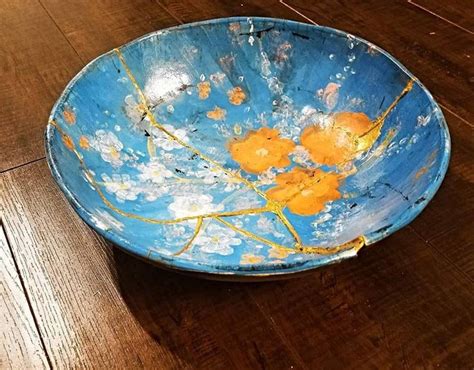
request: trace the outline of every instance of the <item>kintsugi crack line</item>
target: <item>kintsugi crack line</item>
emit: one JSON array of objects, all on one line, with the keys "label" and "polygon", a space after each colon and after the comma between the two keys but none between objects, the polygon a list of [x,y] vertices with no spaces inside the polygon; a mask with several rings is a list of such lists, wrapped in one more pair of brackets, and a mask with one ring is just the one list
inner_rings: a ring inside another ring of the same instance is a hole
[{"label": "kintsugi crack line", "polygon": [[[236,178],[251,189],[268,202],[269,202],[268,198],[265,193],[260,190],[255,184],[239,175],[227,169],[218,162],[214,160],[180,139],[168,130],[161,124],[157,121],[155,117],[148,107],[149,106],[148,101],[142,89],[139,85],[119,48],[115,48],[114,51],[122,64],[130,81],[138,94],[145,111],[152,125],[167,135],[169,139],[174,141],[206,161],[217,167],[229,176]],[[274,202],[270,202],[268,210],[274,213],[282,222],[294,238],[297,245],[301,244],[301,239],[291,223],[283,213],[281,207],[275,210]]]},{"label": "kintsugi crack line", "polygon": [[353,250],[357,253],[365,244],[365,240],[363,236],[361,236],[353,240],[335,247],[328,248],[317,246],[300,246],[296,249],[287,247],[255,234],[245,229],[236,226],[228,221],[216,216],[215,219],[236,232],[254,240],[264,243],[274,248],[290,253],[314,254],[325,255],[332,255],[344,251]]},{"label": "kintsugi crack line", "polygon": [[410,79],[407,83],[405,87],[402,91],[394,100],[384,112],[374,121],[374,125],[371,128],[361,135],[358,137],[360,138],[364,137],[374,130],[382,127],[384,123],[386,118],[390,113],[396,106],[405,95],[412,90],[414,84],[414,80]]},{"label": "kintsugi crack line", "polygon": [[173,254],[174,256],[178,256],[183,253],[187,251],[192,245],[194,241],[198,235],[201,229],[203,222],[203,217],[199,217],[197,220],[197,222],[195,230],[191,238],[186,244],[183,248]]}]

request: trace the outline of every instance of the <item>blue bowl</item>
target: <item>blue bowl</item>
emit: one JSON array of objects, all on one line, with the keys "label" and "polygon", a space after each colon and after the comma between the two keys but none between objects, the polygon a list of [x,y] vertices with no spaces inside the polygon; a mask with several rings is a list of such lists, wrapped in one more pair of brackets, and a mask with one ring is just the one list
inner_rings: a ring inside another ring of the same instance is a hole
[{"label": "blue bowl", "polygon": [[92,61],[70,82],[53,108],[46,131],[47,159],[54,178],[80,216],[99,233],[130,253],[169,268],[207,274],[214,278],[285,275],[310,269],[356,255],[361,247],[374,243],[406,225],[418,215],[435,194],[447,170],[450,151],[449,133],[441,110],[425,87],[393,57],[375,45],[342,31],[284,20],[252,17],[211,20],[157,31],[107,53]]}]

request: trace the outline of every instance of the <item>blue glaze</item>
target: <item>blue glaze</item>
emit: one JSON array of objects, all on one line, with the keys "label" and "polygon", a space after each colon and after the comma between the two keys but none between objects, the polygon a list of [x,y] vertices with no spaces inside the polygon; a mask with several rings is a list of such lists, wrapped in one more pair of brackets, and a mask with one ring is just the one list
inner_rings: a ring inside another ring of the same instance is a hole
[{"label": "blue glaze", "polygon": [[[282,212],[295,229],[303,245],[330,249],[361,237],[367,245],[376,242],[411,222],[434,196],[447,170],[450,151],[449,133],[441,110],[423,85],[392,56],[366,41],[338,30],[283,20],[263,18],[227,18],[175,27],[150,34],[103,55],[88,64],[69,84],[52,110],[46,133],[47,159],[54,177],[80,216],[99,233],[132,254],[178,269],[216,274],[249,275],[277,275],[302,271],[355,255],[357,250],[353,249],[327,254],[298,252],[292,233],[273,212],[224,216],[225,221],[260,238],[252,238],[213,218],[205,217],[199,225],[198,215],[239,212],[245,209],[266,207],[267,201],[205,158],[210,158],[227,170],[238,172],[247,181],[257,184],[263,194],[276,186],[274,177],[302,166],[345,175],[338,188],[341,197],[325,203],[324,209],[309,216],[298,214],[285,207]],[[343,167],[314,162],[301,154],[290,154],[291,163],[258,175],[244,170],[230,152],[229,145],[266,126],[277,129],[281,137],[292,141],[301,149],[301,132],[320,121],[331,120],[335,112],[364,112],[373,122],[386,111],[413,78],[414,86],[388,114],[375,141]],[[231,104],[228,93],[238,85],[246,95],[240,105]],[[144,92],[150,111],[165,131],[158,129],[146,111],[138,88]],[[217,107],[225,110],[225,118],[215,120],[207,116]],[[199,96],[198,83],[210,86],[209,96]],[[190,216],[195,218],[165,225],[160,222]],[[166,132],[172,133],[180,142],[170,139]],[[153,224],[138,218],[159,220]],[[196,149],[203,157],[179,142]],[[275,248],[273,243],[289,250]]]}]

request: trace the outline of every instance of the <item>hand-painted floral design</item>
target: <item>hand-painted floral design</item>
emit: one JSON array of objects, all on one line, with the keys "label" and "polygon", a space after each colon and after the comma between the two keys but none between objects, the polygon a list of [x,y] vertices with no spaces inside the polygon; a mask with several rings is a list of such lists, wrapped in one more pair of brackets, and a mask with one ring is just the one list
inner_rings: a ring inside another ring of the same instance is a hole
[{"label": "hand-painted floral design", "polygon": [[[305,39],[282,39],[278,30],[257,28],[250,20],[234,23],[222,36],[232,33],[229,45],[249,48],[246,55],[229,51],[219,55],[201,54],[201,45],[188,45],[183,52],[181,61],[170,63],[169,59],[154,64],[154,54],[142,49],[150,66],[133,77],[142,55],[132,53],[129,46],[114,51],[114,67],[104,77],[104,87],[111,80],[119,83],[116,90],[102,96],[86,110],[83,102],[89,99],[86,95],[70,95],[54,117],[58,136],[71,151],[66,157],[77,156],[80,164],[80,184],[99,205],[90,208],[91,220],[101,230],[124,231],[117,234],[140,238],[140,247],[170,261],[181,258],[183,265],[196,258],[203,265],[224,263],[230,266],[247,265],[243,270],[251,273],[253,266],[265,265],[270,269],[278,265],[319,258],[344,250],[328,241],[333,234],[345,238],[340,230],[348,218],[365,206],[355,199],[360,189],[370,192],[369,185],[361,186],[361,163],[369,170],[368,162],[379,150],[370,147],[380,135],[384,119],[404,93],[391,104],[382,99],[377,104],[388,107],[385,112],[371,120],[366,114],[357,112],[367,108],[368,96],[345,96],[353,68],[348,64],[320,73],[330,73],[325,80],[317,80],[310,69],[298,77],[307,77],[307,85],[292,85],[296,60],[293,56]],[[420,138],[431,113],[424,110],[417,120]],[[427,167],[410,175],[421,180],[432,171]],[[394,136],[384,134],[379,148],[387,148]],[[412,138],[404,136],[397,138],[395,151]],[[361,55],[350,50],[343,60],[348,63]],[[199,59],[211,67],[201,70],[191,68]],[[243,68],[250,54],[253,61],[251,72]],[[334,111],[342,104],[348,112]],[[269,36],[276,38],[269,43],[263,40]],[[102,210],[106,205],[112,213]],[[312,93],[318,88],[316,99]]]},{"label": "hand-painted floral design", "polygon": [[[151,130],[152,138],[154,144],[158,149],[162,149],[166,151],[170,151],[176,149],[181,149],[182,145],[174,140],[170,140],[168,135],[160,129],[153,127]],[[172,134],[181,141],[185,143],[189,141],[186,130],[181,128],[177,129],[171,125],[167,124],[162,127]]]},{"label": "hand-painted floral design", "polygon": [[239,86],[238,86],[234,88],[230,90],[229,90],[227,94],[229,99],[229,102],[234,105],[241,105],[244,100],[246,99],[246,95],[243,89]]},{"label": "hand-painted floral design", "polygon": [[239,164],[242,169],[250,173],[257,174],[261,173],[272,167],[285,167],[291,164],[288,154],[295,148],[295,144],[291,140],[279,137],[279,130],[263,127],[258,130],[249,132],[244,139],[232,141],[229,145],[229,150],[232,157]]},{"label": "hand-painted floral design", "polygon": [[121,175],[113,174],[111,178],[108,174],[102,174],[103,183],[107,192],[115,195],[118,201],[121,202],[133,200],[136,200],[141,191],[139,187],[137,186],[137,182],[131,179],[130,175],[126,174]]},{"label": "hand-painted floral design", "polygon": [[64,120],[70,125],[72,125],[76,123],[76,116],[73,110],[69,109],[65,109],[63,113]]},{"label": "hand-painted floral design", "polygon": [[206,194],[191,194],[183,196],[178,196],[174,197],[174,201],[170,204],[168,208],[171,213],[177,218],[202,215],[211,213],[215,213],[223,210],[224,206],[221,204],[217,204],[213,203],[213,196]]},{"label": "hand-painted floral design", "polygon": [[295,167],[291,171],[277,175],[276,180],[277,186],[270,189],[266,192],[269,198],[282,204],[288,207],[290,211],[296,214],[306,216],[315,214],[321,211],[327,202],[340,198],[342,194],[338,191],[339,183],[339,176],[335,173],[328,173],[318,169],[312,170]]},{"label": "hand-painted floral design", "polygon": [[219,121],[225,120],[227,112],[226,111],[226,110],[221,108],[217,106],[215,106],[213,110],[207,112],[206,116],[210,119],[217,121],[221,120]]},{"label": "hand-painted floral design", "polygon": [[228,228],[223,227],[219,225],[214,224],[210,224],[201,235],[196,238],[195,243],[199,248],[202,252],[209,253],[213,253],[223,255],[231,255],[234,251],[233,247],[238,246],[242,243],[241,239],[237,237],[236,232]]},{"label": "hand-painted floral design", "polygon": [[158,158],[152,158],[147,164],[143,163],[139,164],[137,168],[141,172],[137,177],[142,181],[149,181],[153,183],[159,184],[164,183],[166,179],[174,177],[174,174],[164,166]]},{"label": "hand-painted floral design", "polygon": [[320,164],[332,165],[336,165],[344,163],[354,159],[359,154],[370,146],[379,134],[375,129],[373,133],[377,136],[371,135],[371,129],[376,127],[370,119],[364,113],[343,112],[332,115],[332,121],[327,128],[317,123],[306,128],[301,135],[301,143],[309,152],[313,161]]},{"label": "hand-painted floral design", "polygon": [[211,90],[211,86],[209,81],[202,81],[197,84],[198,93],[199,99],[204,100],[208,98],[210,94]]},{"label": "hand-painted floral design", "polygon": [[90,143],[92,148],[99,152],[103,160],[110,163],[114,167],[118,167],[122,166],[124,162],[121,157],[121,152],[123,148],[123,145],[114,133],[110,131],[101,130],[97,130],[94,138]]},{"label": "hand-painted floral design", "polygon": [[124,100],[124,104],[123,109],[125,113],[129,120],[130,127],[136,131],[143,131],[148,125],[148,119],[146,111],[146,106],[142,103],[138,103],[135,98],[135,97],[131,95],[127,95]]}]

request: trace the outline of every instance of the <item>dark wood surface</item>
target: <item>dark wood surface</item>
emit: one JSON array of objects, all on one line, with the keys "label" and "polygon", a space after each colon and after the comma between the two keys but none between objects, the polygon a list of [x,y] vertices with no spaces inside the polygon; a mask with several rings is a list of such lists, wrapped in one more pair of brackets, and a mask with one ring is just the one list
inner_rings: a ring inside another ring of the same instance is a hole
[{"label": "dark wood surface", "polygon": [[[356,1],[254,0],[250,1],[172,0],[80,0],[5,0],[0,7],[0,184],[0,368],[201,368],[215,369],[415,368],[471,369],[474,365],[474,93],[474,61],[473,3],[465,0],[448,1]],[[53,182],[44,159],[42,137],[48,114],[61,89],[83,65],[99,54],[153,30],[191,21],[237,15],[255,15],[286,18],[339,28],[364,37],[392,53],[428,87],[442,107],[451,132],[453,149],[449,172],[436,197],[411,225],[362,252],[358,258],[320,269],[295,280],[246,284],[204,281],[160,270],[113,248],[80,220]]]}]

